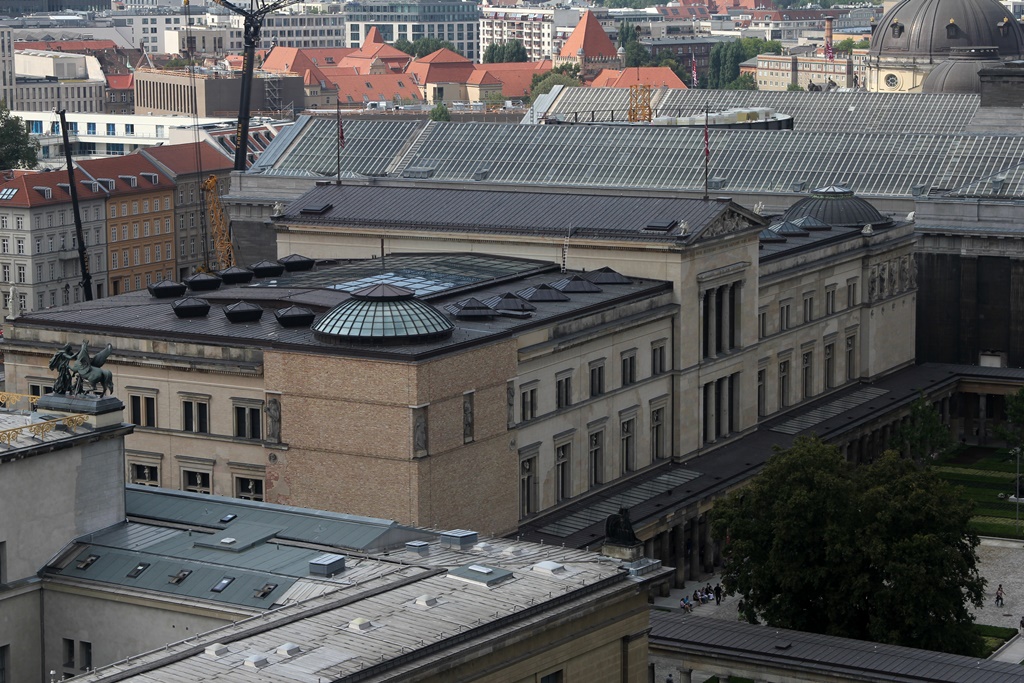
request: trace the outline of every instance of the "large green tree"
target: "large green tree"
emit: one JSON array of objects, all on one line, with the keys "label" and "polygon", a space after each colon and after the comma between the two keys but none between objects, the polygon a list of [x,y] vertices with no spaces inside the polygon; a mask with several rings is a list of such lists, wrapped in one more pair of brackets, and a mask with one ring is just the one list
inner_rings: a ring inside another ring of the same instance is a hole
[{"label": "large green tree", "polygon": [[531,90],[531,98],[535,98],[540,95],[547,94],[556,85],[562,85],[572,87],[581,85],[580,81],[572,76],[553,72],[550,72],[534,84]]},{"label": "large green tree", "polygon": [[492,43],[486,49],[483,56],[483,63],[500,63],[523,62],[529,61],[528,54],[525,47],[521,41],[515,40],[498,43]]},{"label": "large green tree", "polygon": [[716,503],[713,515],[713,532],[725,540],[723,582],[728,593],[742,596],[742,617],[778,627],[975,656],[981,647],[968,605],[982,606],[985,582],[978,572],[976,548],[980,540],[968,527],[973,504],[960,498],[948,483],[916,463],[889,451],[871,465],[850,466],[835,448],[814,438],[799,438],[790,449],[776,453],[750,483]]},{"label": "large green tree", "polygon": [[740,64],[760,54],[782,54],[782,44],[778,41],[768,41],[756,38],[742,38],[735,41],[717,44],[712,48],[709,58],[709,67],[707,77],[709,88],[752,89],[749,82],[737,82],[740,77]]},{"label": "large green tree", "polygon": [[6,102],[0,99],[0,168],[8,169],[15,168],[33,168],[38,164],[37,153],[39,146],[38,142],[30,137],[21,117],[12,116]]},{"label": "large green tree", "polygon": [[953,447],[954,443],[948,427],[942,423],[942,419],[934,405],[922,395],[911,405],[910,414],[895,432],[893,442],[908,456],[919,462],[929,459],[935,459],[944,455]]},{"label": "large green tree", "polygon": [[440,49],[446,48],[461,55],[452,43],[437,38],[429,37],[418,39],[413,42],[403,39],[396,40],[392,45],[397,49],[417,59],[424,57]]},{"label": "large green tree", "polygon": [[451,117],[450,112],[444,102],[438,102],[431,110],[429,114],[429,119],[433,121],[451,121]]}]

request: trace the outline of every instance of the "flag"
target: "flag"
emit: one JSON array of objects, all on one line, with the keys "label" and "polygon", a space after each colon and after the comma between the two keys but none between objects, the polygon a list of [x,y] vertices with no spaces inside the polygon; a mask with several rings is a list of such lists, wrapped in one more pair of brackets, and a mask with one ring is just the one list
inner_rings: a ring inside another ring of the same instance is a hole
[{"label": "flag", "polygon": [[709,134],[709,129],[708,124],[706,119],[704,130],[704,150],[706,159],[710,159]]},{"label": "flag", "polygon": [[345,138],[343,127],[343,123],[340,114],[340,103],[338,107],[337,124],[338,122],[338,141],[339,149],[343,149],[346,143]]},{"label": "flag", "polygon": [[692,83],[691,87],[694,89],[698,88],[698,78],[696,64],[694,57],[691,51],[691,79]]},{"label": "flag", "polygon": [[830,41],[826,41],[825,46],[825,56],[829,62],[834,62],[835,57],[833,49],[832,42]]}]

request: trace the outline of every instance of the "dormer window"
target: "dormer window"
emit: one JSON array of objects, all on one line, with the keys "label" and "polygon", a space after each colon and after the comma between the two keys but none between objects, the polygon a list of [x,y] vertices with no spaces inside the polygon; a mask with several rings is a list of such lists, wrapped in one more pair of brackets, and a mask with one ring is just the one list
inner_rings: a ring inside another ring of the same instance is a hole
[{"label": "dormer window", "polygon": [[892,36],[895,38],[900,38],[905,30],[905,26],[896,19],[891,25]]},{"label": "dormer window", "polygon": [[960,30],[953,19],[951,18],[946,26],[947,39],[954,39],[958,38],[960,34]]}]

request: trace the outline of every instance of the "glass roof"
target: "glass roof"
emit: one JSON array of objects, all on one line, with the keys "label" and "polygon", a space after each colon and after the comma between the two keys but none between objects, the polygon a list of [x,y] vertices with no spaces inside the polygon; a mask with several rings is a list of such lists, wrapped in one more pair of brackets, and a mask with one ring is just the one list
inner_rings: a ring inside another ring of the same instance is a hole
[{"label": "glass roof", "polygon": [[[373,121],[353,119],[343,119],[346,144],[341,154],[342,174],[381,175],[386,174],[390,163],[411,135],[421,124],[415,120]],[[301,134],[302,144],[274,166],[278,173],[285,171],[299,172],[306,175],[313,173],[331,177],[337,174],[337,153],[338,127],[334,117],[312,118]]]},{"label": "glass roof", "polygon": [[438,338],[449,335],[454,327],[448,318],[428,304],[411,297],[399,300],[349,299],[325,314],[312,328],[320,339],[336,338],[340,341],[412,342]]}]

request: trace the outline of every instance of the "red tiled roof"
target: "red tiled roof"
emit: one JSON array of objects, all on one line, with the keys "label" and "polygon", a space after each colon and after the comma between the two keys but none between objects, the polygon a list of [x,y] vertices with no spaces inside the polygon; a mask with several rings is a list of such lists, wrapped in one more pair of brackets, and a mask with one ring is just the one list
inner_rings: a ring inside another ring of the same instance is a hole
[{"label": "red tiled roof", "polygon": [[106,75],[107,86],[108,88],[118,90],[131,90],[134,86],[134,76],[133,72],[128,74]]},{"label": "red tiled roof", "polygon": [[420,84],[433,83],[468,83],[470,78],[474,71],[474,64],[469,60],[446,48],[442,48],[422,58],[413,60],[406,72],[415,75]]},{"label": "red tiled roof", "polygon": [[342,105],[351,104],[361,105],[367,101],[378,101],[382,100],[395,101],[395,99],[420,101],[422,97],[418,86],[410,74],[386,74],[374,75],[349,74],[335,76],[333,80],[338,87],[338,98]]},{"label": "red tiled roof", "polygon": [[[79,167],[83,173],[83,179],[87,178],[94,179],[105,178],[114,180],[114,187],[110,191],[110,196],[115,196],[144,193],[160,190],[172,189],[174,184],[158,167],[143,156],[138,154],[110,157],[78,161]],[[140,175],[144,173],[157,173],[157,184],[153,183]],[[137,177],[136,186],[132,187],[127,181],[118,177],[122,175]]]},{"label": "red tiled roof", "polygon": [[553,66],[551,60],[543,60],[538,62],[522,62],[475,64],[474,68],[478,71],[484,71],[502,83],[502,94],[509,98],[520,98],[529,94],[533,76],[537,74],[544,74],[551,70]]},{"label": "red tiled roof", "polygon": [[560,54],[563,57],[576,57],[581,50],[585,58],[614,58],[618,55],[616,48],[594,14],[587,10],[563,47]]},{"label": "red tiled roof", "polygon": [[[9,195],[11,190],[16,190],[9,199],[0,199],[0,209],[6,206],[22,208],[71,202],[70,190],[57,186],[61,183],[68,184],[68,172],[63,171],[31,172],[14,171],[12,180],[0,174],[0,197]],[[80,200],[85,200],[108,197],[107,193],[100,187],[96,192],[92,192],[92,184],[78,182],[89,178],[77,169],[74,177],[78,183],[77,190]],[[46,199],[43,192],[36,189],[38,187],[49,188],[51,197]],[[9,170],[3,174],[12,174]]]},{"label": "red tiled roof", "polygon": [[367,33],[362,45],[364,47],[370,44],[384,44],[384,40],[379,30],[376,26],[372,26]]},{"label": "red tiled roof", "polygon": [[668,67],[632,67],[621,71],[610,69],[604,69],[597,75],[591,84],[592,87],[604,87],[625,88],[635,85],[647,85],[653,87],[667,87],[677,89],[687,89],[685,83]]},{"label": "red tiled roof", "polygon": [[474,70],[468,77],[467,83],[475,85],[489,85],[502,84],[502,82],[488,71],[480,70]]},{"label": "red tiled roof", "polygon": [[429,64],[454,64],[473,63],[469,59],[447,48],[442,48],[415,61],[420,63]]},{"label": "red tiled roof", "polygon": [[206,142],[199,142],[200,157],[197,164],[195,143],[153,146],[140,149],[139,153],[156,162],[172,174],[176,176],[197,173],[200,169],[205,173],[212,173],[220,171],[227,171],[233,169],[233,160],[210,144]]}]

